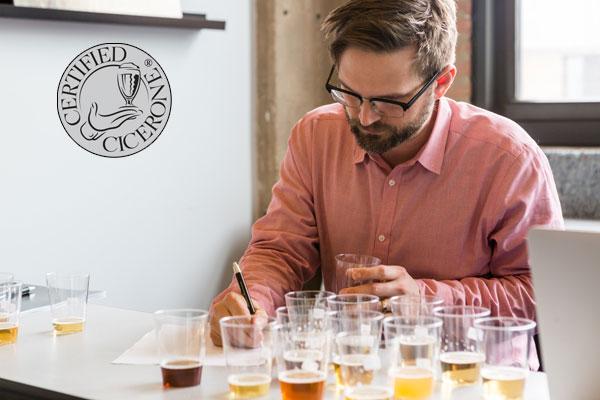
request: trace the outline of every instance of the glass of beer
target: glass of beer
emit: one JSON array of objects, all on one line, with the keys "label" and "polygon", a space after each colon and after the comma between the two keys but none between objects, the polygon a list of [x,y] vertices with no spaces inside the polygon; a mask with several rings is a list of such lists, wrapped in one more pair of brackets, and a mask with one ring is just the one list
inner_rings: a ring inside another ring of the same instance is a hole
[{"label": "glass of beer", "polygon": [[439,343],[442,325],[442,320],[436,317],[425,316],[413,317],[397,317],[389,317],[384,320],[384,331],[386,343],[386,350],[389,356],[390,365],[388,374],[394,388],[395,399],[409,400],[418,399],[427,399],[431,397],[434,387],[435,371],[439,354]]},{"label": "glass of beer", "polygon": [[47,273],[46,278],[51,308],[52,322],[55,335],[71,334],[83,331],[86,317],[86,311],[88,296],[90,275],[86,273],[76,274],[69,274]]},{"label": "glass of beer", "polygon": [[334,290],[338,293],[341,289],[368,283],[371,281],[360,281],[352,279],[349,275],[349,270],[356,268],[366,268],[381,265],[381,259],[367,255],[353,254],[339,254],[335,256],[336,263],[335,286]]},{"label": "glass of beer", "polygon": [[323,398],[327,376],[329,348],[329,342],[327,332],[321,323],[317,323],[313,320],[304,320],[304,324],[294,321],[276,325],[275,334],[275,347],[280,387],[283,400],[318,400]]},{"label": "glass of beer", "polygon": [[392,313],[397,316],[413,317],[426,316],[433,316],[433,312],[434,308],[439,307],[443,305],[443,299],[437,296],[419,295],[401,295],[392,297],[389,299],[389,303]]},{"label": "glass of beer", "polygon": [[329,317],[333,339],[332,360],[337,384],[346,387],[352,387],[362,385],[371,385],[376,374],[381,368],[381,362],[378,354],[384,316],[382,312],[365,310],[357,310],[355,311],[346,311],[332,312]]},{"label": "glass of beer", "polygon": [[328,299],[328,308],[332,311],[358,311],[363,310],[380,311],[381,305],[379,297],[374,295],[364,294],[338,294]]},{"label": "glass of beer", "polygon": [[453,386],[467,386],[479,383],[480,377],[480,370],[485,358],[474,324],[475,320],[490,315],[490,310],[484,307],[470,306],[444,306],[434,309],[434,315],[442,319],[443,323],[441,338],[440,357],[440,364],[443,383],[449,384]]},{"label": "glass of beer", "polygon": [[204,310],[192,309],[177,309],[173,310],[160,310],[154,313],[155,330],[163,384],[163,388],[180,387],[187,387],[199,385],[201,381],[202,369],[202,364],[205,354],[205,334],[207,327],[208,312]]},{"label": "glass of beer", "polygon": [[0,345],[12,344],[17,341],[18,333],[19,316],[21,305],[21,294],[22,286],[21,282],[14,282],[12,278],[4,283],[0,283]]},{"label": "glass of beer", "polygon": [[228,381],[231,397],[238,399],[245,399],[263,397],[268,395],[271,381],[271,371],[273,355],[273,338],[274,320],[270,319],[253,320],[252,317],[244,316],[223,317],[220,321],[221,336],[223,345],[223,349],[228,369]]},{"label": "glass of beer", "polygon": [[529,368],[529,357],[534,350],[533,335],[536,324],[531,320],[521,318],[505,317],[481,318],[475,321],[475,327],[478,331],[478,335],[486,356],[485,362],[481,370],[484,398],[488,400],[522,400]]}]

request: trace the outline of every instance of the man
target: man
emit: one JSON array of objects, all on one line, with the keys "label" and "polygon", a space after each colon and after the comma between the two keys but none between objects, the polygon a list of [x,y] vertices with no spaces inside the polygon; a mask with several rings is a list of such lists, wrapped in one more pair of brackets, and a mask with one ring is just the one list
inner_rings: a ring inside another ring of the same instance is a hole
[{"label": "man", "polygon": [[[493,314],[535,318],[535,307],[525,239],[528,229],[534,225],[563,226],[560,204],[547,159],[533,140],[515,122],[467,104],[444,98],[455,77],[456,12],[453,0],[352,0],[331,12],[323,24],[334,65],[326,85],[336,103],[315,109],[302,118],[293,129],[267,214],[253,225],[252,239],[240,263],[259,315],[272,314],[275,307],[282,305],[285,292],[299,290],[321,265],[326,290],[334,287],[336,253],[360,253],[379,257],[384,265],[352,271],[354,280],[373,279],[375,283],[345,289],[341,292],[373,293],[383,298],[404,293],[436,294],[449,303],[489,306]],[[249,313],[234,283],[213,301],[211,320],[213,342],[220,343],[218,320],[227,315]]]}]

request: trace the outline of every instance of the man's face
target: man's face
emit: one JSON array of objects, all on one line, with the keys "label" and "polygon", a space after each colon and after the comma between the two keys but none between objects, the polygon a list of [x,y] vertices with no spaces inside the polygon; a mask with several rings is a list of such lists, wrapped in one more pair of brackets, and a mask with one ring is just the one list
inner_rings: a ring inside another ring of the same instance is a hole
[{"label": "man's face", "polygon": [[[359,94],[364,97],[380,97],[404,102],[408,102],[427,80],[418,76],[411,66],[416,53],[413,48],[402,49],[392,53],[376,53],[349,47],[341,56],[338,70],[340,82],[343,88]],[[422,128],[432,115],[435,99],[433,89],[434,84],[400,117],[381,116],[374,111],[366,100],[359,109],[345,108],[347,117],[352,131],[360,147],[369,152],[383,154],[411,138]]]}]

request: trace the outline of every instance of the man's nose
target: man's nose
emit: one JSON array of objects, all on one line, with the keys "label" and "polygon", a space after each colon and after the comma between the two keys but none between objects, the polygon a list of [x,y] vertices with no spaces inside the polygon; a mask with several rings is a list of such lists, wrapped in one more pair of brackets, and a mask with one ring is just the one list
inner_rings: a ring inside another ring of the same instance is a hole
[{"label": "man's nose", "polygon": [[370,101],[366,100],[361,104],[359,111],[359,119],[360,123],[364,126],[368,126],[381,119],[380,115],[376,113]]}]

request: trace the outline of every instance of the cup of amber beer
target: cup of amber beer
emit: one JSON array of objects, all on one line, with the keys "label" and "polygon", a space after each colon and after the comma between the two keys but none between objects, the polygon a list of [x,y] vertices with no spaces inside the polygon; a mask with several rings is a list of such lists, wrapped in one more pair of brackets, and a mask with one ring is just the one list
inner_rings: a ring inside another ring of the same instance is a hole
[{"label": "cup of amber beer", "polygon": [[208,312],[204,310],[194,309],[176,309],[172,310],[160,310],[155,313],[155,330],[158,347],[158,352],[164,388],[197,386],[201,383],[202,365],[205,354],[205,333],[207,328]]},{"label": "cup of amber beer", "polygon": [[16,342],[18,334],[19,315],[21,304],[21,282],[13,282],[11,278],[10,282],[0,283],[0,345],[12,344]]},{"label": "cup of amber beer", "polygon": [[324,321],[308,319],[301,322],[291,320],[287,323],[277,324],[274,330],[275,349],[278,371],[278,378],[283,400],[321,400],[324,395],[327,376],[329,349],[329,339],[326,327],[326,318]]},{"label": "cup of amber beer", "polygon": [[254,319],[249,316],[233,316],[220,319],[220,327],[224,353],[228,370],[228,381],[231,397],[235,399],[247,399],[264,397],[268,395],[271,381],[271,371],[273,355],[273,330],[275,323],[273,319]]},{"label": "cup of amber beer", "polygon": [[88,296],[90,275],[86,273],[76,274],[58,274],[53,272],[46,275],[49,297],[51,308],[52,322],[55,335],[61,335],[75,333],[83,331],[86,317],[86,311]]}]

